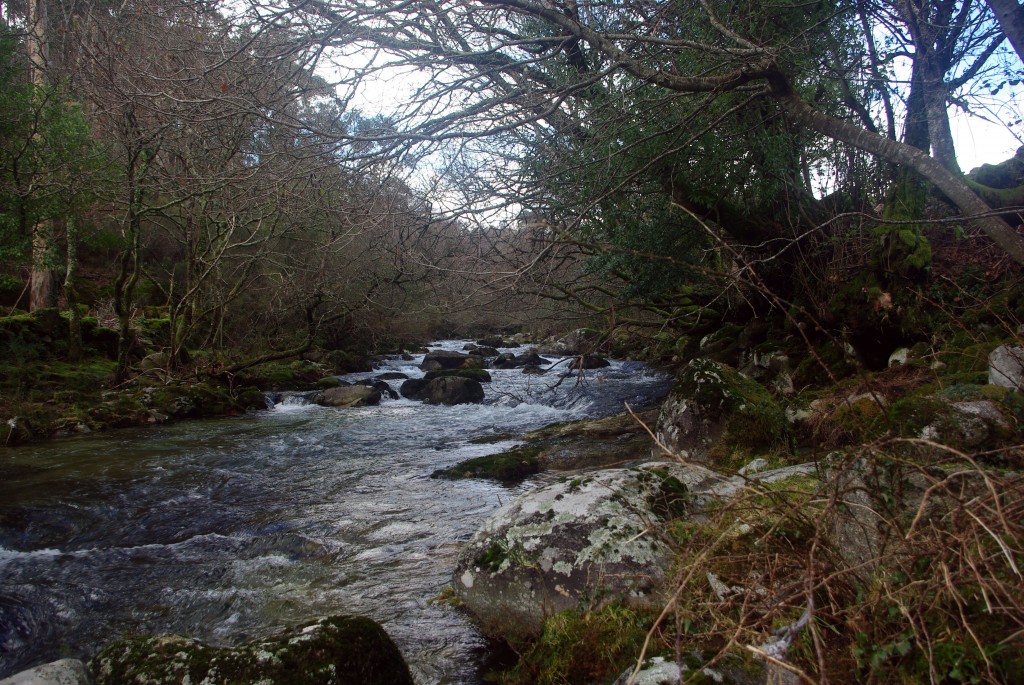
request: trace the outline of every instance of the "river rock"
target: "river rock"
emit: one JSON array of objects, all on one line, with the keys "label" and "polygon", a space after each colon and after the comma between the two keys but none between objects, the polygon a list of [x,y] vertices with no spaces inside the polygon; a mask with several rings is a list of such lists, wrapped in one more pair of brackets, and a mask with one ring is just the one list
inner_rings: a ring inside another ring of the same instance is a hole
[{"label": "river rock", "polygon": [[484,392],[481,384],[477,380],[455,376],[444,376],[430,380],[422,392],[424,401],[429,404],[435,404],[452,405],[483,402]]},{"label": "river rock", "polygon": [[599,356],[591,354],[585,354],[573,360],[570,368],[576,370],[587,370],[608,367],[611,363]]},{"label": "river rock", "polygon": [[648,525],[683,514],[688,506],[689,493],[707,491],[722,480],[718,475],[702,466],[653,461],[634,469],[610,469],[546,486],[510,502],[492,516],[460,553],[455,573],[454,590],[486,632],[515,640],[539,635],[545,617],[584,603],[619,599],[630,605],[661,606],[660,583],[673,557],[668,547],[648,530]]},{"label": "river rock", "polygon": [[75,659],[64,659],[35,667],[0,680],[0,685],[91,685],[92,681],[85,665],[82,661]]},{"label": "river rock", "polygon": [[989,357],[988,383],[1019,391],[1024,390],[1024,347],[1011,345],[1003,345],[993,350]]},{"label": "river rock", "polygon": [[476,341],[477,346],[493,348],[499,348],[518,347],[518,344],[511,345],[506,343],[502,337],[498,336],[489,336]]},{"label": "river rock", "polygon": [[399,372],[386,372],[373,376],[375,380],[387,381],[392,380],[405,380],[409,378],[407,374]]},{"label": "river rock", "polygon": [[271,640],[254,642],[237,648],[216,648],[188,638],[177,636],[144,637],[124,640],[108,645],[89,663],[97,685],[123,685],[127,683],[145,683],[149,685],[179,685],[183,683],[290,683],[315,684],[358,683],[362,685],[412,685],[413,681],[401,654],[386,632],[370,618],[340,616],[322,619]]},{"label": "river rock", "polygon": [[425,392],[428,382],[422,378],[409,379],[403,382],[399,389],[401,396],[413,400],[421,400],[425,399]]},{"label": "river rock", "polygon": [[362,385],[354,385],[327,389],[318,396],[316,403],[323,406],[340,407],[360,407],[380,404],[381,392],[375,388]]},{"label": "river rock", "polygon": [[382,397],[386,395],[392,399],[398,399],[398,393],[391,389],[390,385],[386,381],[375,379],[364,379],[356,382],[355,384],[373,388],[380,392]]},{"label": "river rock", "polygon": [[756,382],[729,366],[706,358],[699,358],[691,361],[680,375],[676,386],[663,403],[656,430],[657,440],[675,454],[690,460],[705,461],[728,457],[733,447],[746,447],[759,450],[784,442],[789,427],[783,411],[766,390]]},{"label": "river rock", "polygon": [[424,380],[429,381],[435,378],[453,376],[467,378],[482,383],[488,383],[492,381],[492,378],[488,371],[483,369],[455,369],[449,370],[428,371],[424,376]]},{"label": "river rock", "polygon": [[420,368],[425,371],[448,369],[471,368],[483,368],[483,361],[481,357],[477,355],[470,355],[452,351],[438,350],[429,352],[426,354]]}]

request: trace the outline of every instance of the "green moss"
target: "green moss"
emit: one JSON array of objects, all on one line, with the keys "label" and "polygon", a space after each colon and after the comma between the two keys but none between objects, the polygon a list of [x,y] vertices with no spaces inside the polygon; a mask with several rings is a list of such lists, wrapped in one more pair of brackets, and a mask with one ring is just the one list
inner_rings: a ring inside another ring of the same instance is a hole
[{"label": "green moss", "polygon": [[445,469],[438,469],[432,473],[431,478],[457,479],[462,478],[487,478],[507,482],[517,482],[540,471],[540,466],[538,458],[541,448],[528,446],[496,454],[469,459]]},{"label": "green moss", "polygon": [[171,344],[171,322],[170,318],[150,318],[146,317],[140,319],[136,322],[142,334],[151,339],[154,345],[160,347],[164,347]]},{"label": "green moss", "polygon": [[325,376],[317,381],[316,384],[317,388],[324,389],[338,387],[342,386],[339,378],[335,376]]},{"label": "green moss", "polygon": [[687,515],[690,501],[689,492],[687,486],[665,470],[656,468],[641,471],[639,478],[652,486],[647,497],[647,502],[649,509],[663,520],[670,520]]},{"label": "green moss", "polygon": [[325,370],[320,364],[303,360],[287,362],[281,361],[263,364],[244,371],[238,377],[246,383],[257,386],[267,390],[277,391],[286,390],[311,390],[317,387],[317,382],[325,376]]},{"label": "green moss", "polygon": [[728,458],[737,448],[751,452],[762,452],[786,447],[789,439],[789,429],[784,412],[768,391],[759,384],[731,367],[708,359],[696,359],[691,362],[681,378],[679,392],[685,397],[690,397],[707,412],[708,418],[725,420],[725,433],[714,456],[719,459]]},{"label": "green moss", "polygon": [[856,360],[844,350],[842,346],[832,341],[828,340],[816,347],[817,357],[813,355],[808,355],[799,363],[794,371],[793,378],[795,386],[821,386],[830,384],[829,371],[838,381],[852,376],[859,369]]},{"label": "green moss", "polygon": [[183,682],[237,684],[263,682],[279,685],[306,685],[348,682],[370,685],[412,685],[412,678],[399,650],[380,626],[368,618],[340,616],[321,620],[305,628],[300,628],[275,640],[262,641],[236,648],[214,648],[186,638],[174,636],[132,638],[108,645],[89,663],[96,685],[119,685],[130,682],[147,683],[151,685],[178,685]]},{"label": "green moss", "polygon": [[522,652],[521,661],[510,671],[500,675],[500,681],[506,685],[590,685],[594,683],[609,682],[632,663],[643,644],[654,616],[613,604],[591,611],[563,611],[546,619],[540,638]]}]

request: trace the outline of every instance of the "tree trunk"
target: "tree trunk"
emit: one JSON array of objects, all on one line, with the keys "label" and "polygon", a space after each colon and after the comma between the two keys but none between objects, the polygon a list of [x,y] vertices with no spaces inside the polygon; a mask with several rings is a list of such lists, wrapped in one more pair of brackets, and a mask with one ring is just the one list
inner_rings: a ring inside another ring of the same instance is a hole
[{"label": "tree trunk", "polygon": [[78,233],[75,218],[69,218],[67,222],[67,260],[64,287],[69,313],[69,344],[68,357],[70,362],[79,361],[83,355],[83,346],[81,326],[81,313],[78,307],[78,293],[76,288],[78,264],[77,245]]},{"label": "tree trunk", "polygon": [[[53,228],[51,222],[43,221],[32,226],[32,265],[30,277],[30,312],[41,308],[56,307],[58,300],[57,279],[52,267],[53,257]],[[37,95],[41,94],[46,85],[45,70],[47,58],[47,20],[46,7],[43,0],[29,0],[28,7],[29,30],[26,35],[26,42],[29,60],[30,76]]]},{"label": "tree trunk", "polygon": [[56,275],[51,267],[53,256],[52,252],[53,248],[52,226],[51,222],[47,221],[34,226],[32,238],[32,265],[30,277],[30,293],[29,308],[31,312],[38,309],[56,307],[58,303],[58,292]]},{"label": "tree trunk", "polygon": [[1004,34],[1008,39],[1020,59],[1024,62],[1024,8],[1015,0],[987,0],[987,3],[994,13]]},{"label": "tree trunk", "polygon": [[905,166],[919,173],[937,188],[1012,258],[1020,264],[1024,264],[1024,238],[998,216],[986,216],[992,209],[972,191],[962,178],[951,172],[943,165],[925,153],[908,145],[893,141],[816,110],[796,94],[781,74],[775,74],[771,80],[773,92],[787,111],[799,121],[820,133],[836,140],[847,143],[888,161]]},{"label": "tree trunk", "polygon": [[947,106],[948,95],[941,66],[935,63],[936,57],[930,52],[924,56],[926,63],[923,70],[923,77],[928,129],[933,157],[955,175],[962,173],[957,160]]}]

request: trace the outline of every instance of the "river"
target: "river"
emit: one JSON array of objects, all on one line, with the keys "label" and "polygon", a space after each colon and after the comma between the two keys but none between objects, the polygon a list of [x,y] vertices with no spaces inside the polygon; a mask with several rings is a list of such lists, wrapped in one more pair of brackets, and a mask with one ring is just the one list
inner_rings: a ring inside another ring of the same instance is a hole
[{"label": "river", "polygon": [[[557,383],[562,364],[545,376],[524,375],[520,370],[492,370],[484,404],[447,407],[386,398],[377,408],[337,409],[304,404],[300,395],[248,416],[123,430],[0,450],[0,677],[65,656],[87,659],[105,643],[129,634],[183,633],[213,644],[228,645],[269,636],[296,623],[331,614],[366,614],[381,622],[406,656],[418,684],[481,683],[480,668],[489,646],[460,611],[432,601],[449,582],[458,548],[494,510],[530,486],[530,482],[511,488],[480,480],[445,481],[428,478],[433,471],[471,457],[508,449],[514,442],[473,445],[470,438],[521,433],[557,421],[605,415],[621,411],[624,400],[639,406],[664,393],[668,379],[639,363],[614,361],[611,366]],[[412,361],[390,360],[373,372],[341,377],[351,381],[394,370],[418,378],[419,356]],[[430,349],[461,350],[465,341],[442,341]]]}]

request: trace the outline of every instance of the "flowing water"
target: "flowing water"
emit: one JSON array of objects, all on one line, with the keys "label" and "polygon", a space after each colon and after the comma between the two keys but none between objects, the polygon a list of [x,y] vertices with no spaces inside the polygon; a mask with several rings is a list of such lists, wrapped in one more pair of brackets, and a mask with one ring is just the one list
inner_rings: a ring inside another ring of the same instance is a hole
[{"label": "flowing water", "polygon": [[[287,396],[271,409],[236,418],[119,431],[0,451],[0,677],[65,656],[88,658],[106,642],[130,634],[183,633],[213,644],[230,645],[273,635],[286,627],[327,614],[366,614],[381,622],[403,651],[418,683],[477,683],[487,644],[460,611],[431,602],[449,582],[459,544],[470,537],[490,513],[530,484],[509,488],[479,480],[446,481],[428,478],[433,471],[465,459],[506,449],[515,443],[469,444],[471,438],[528,431],[556,421],[605,415],[652,400],[667,389],[666,378],[635,362],[613,362],[612,366],[558,382],[563,363],[545,376],[526,376],[519,370],[492,370],[484,404],[447,407],[385,398],[378,407],[338,409],[306,404],[302,395]],[[392,360],[374,372],[343,377],[351,381],[394,370],[421,377],[415,361]],[[464,341],[445,341],[431,348],[460,350]]]}]

